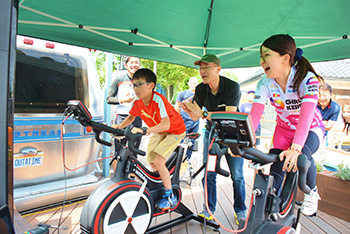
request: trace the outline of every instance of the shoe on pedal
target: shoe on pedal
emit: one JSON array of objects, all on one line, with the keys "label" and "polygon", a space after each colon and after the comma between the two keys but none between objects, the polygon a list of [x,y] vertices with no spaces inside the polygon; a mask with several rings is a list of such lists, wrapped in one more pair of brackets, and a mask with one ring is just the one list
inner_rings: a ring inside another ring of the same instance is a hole
[{"label": "shoe on pedal", "polygon": [[322,200],[321,199],[317,191],[317,187],[310,191],[310,194],[304,194],[304,199],[302,203],[301,210],[302,214],[306,215],[307,216],[311,216],[315,215],[318,209],[318,200]]},{"label": "shoe on pedal", "polygon": [[207,220],[212,221],[213,220],[213,216],[212,216],[205,210],[206,211],[202,211],[199,215],[198,213],[198,216],[204,219],[205,218]]},{"label": "shoe on pedal", "polygon": [[163,211],[163,212],[171,209],[175,207],[178,201],[176,196],[173,194],[169,196],[163,195],[163,197],[156,205],[157,208]]},{"label": "shoe on pedal", "polygon": [[242,219],[246,219],[247,215],[247,210],[242,211],[237,213],[235,213],[235,220],[237,225],[239,225],[239,220]]}]

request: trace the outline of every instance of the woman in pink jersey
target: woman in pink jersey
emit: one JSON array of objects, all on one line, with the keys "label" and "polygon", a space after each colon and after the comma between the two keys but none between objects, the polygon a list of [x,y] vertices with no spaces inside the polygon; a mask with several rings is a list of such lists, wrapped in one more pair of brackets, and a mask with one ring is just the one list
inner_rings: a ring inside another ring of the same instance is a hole
[{"label": "woman in pink jersey", "polygon": [[276,126],[273,138],[273,148],[283,150],[279,156],[281,160],[285,159],[284,161],[274,163],[271,167],[271,173],[274,177],[274,186],[279,193],[284,176],[285,171],[297,171],[297,158],[301,153],[306,154],[311,163],[307,176],[307,184],[312,190],[309,194],[305,194],[301,212],[306,215],[312,215],[316,213],[318,204],[319,197],[316,185],[316,165],[311,155],[316,152],[324,136],[324,127],[322,123],[322,117],[317,107],[319,84],[324,79],[317,74],[307,59],[302,56],[302,50],[296,47],[295,41],[291,36],[282,34],[272,36],[264,41],[260,48],[260,52],[261,56],[260,63],[265,72],[266,76],[261,79],[258,84],[252,109],[250,114],[252,118],[255,129],[257,128],[267,100],[274,106],[277,113]]}]

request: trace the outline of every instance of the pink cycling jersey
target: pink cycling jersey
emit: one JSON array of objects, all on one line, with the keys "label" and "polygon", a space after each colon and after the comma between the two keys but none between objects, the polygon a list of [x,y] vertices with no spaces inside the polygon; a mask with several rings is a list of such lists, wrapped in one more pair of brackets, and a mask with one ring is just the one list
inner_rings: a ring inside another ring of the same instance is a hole
[{"label": "pink cycling jersey", "polygon": [[276,128],[282,128],[288,131],[290,136],[291,142],[303,146],[306,140],[309,130],[314,130],[319,136],[323,134],[322,116],[316,107],[318,100],[319,82],[316,76],[312,72],[308,72],[306,76],[303,80],[299,88],[299,93],[297,90],[293,90],[293,82],[297,68],[292,67],[286,86],[285,93],[275,79],[264,77],[259,81],[255,94],[254,103],[250,114],[252,118],[255,130],[257,128],[267,100],[269,100],[272,106],[274,106],[277,113]]}]

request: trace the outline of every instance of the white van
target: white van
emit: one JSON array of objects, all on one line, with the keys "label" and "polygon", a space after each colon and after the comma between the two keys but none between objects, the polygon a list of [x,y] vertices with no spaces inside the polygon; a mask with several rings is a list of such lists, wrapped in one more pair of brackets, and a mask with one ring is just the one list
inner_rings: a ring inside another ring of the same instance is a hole
[{"label": "white van", "polygon": [[[14,169],[14,197],[15,205],[18,211],[23,211],[58,202],[63,200],[66,186],[66,199],[70,199],[89,195],[96,186],[99,179],[95,176],[95,163],[74,171],[64,171],[60,137],[63,114],[68,100],[80,100],[87,106],[95,121],[103,122],[103,108],[98,76],[91,52],[87,49],[28,37],[17,36],[16,70],[15,75],[14,155],[13,161]],[[64,143],[66,164],[68,168],[73,168],[92,161],[98,157],[99,146],[94,139],[94,134],[88,132],[76,120],[69,118],[65,123]]]}]

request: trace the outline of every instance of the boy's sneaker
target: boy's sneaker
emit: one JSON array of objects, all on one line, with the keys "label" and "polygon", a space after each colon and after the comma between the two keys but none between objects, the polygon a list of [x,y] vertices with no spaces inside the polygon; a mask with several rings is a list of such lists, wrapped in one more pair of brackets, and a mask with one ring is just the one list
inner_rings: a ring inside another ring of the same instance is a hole
[{"label": "boy's sneaker", "polygon": [[172,194],[171,196],[167,196],[163,195],[163,197],[156,206],[161,210],[164,212],[165,211],[167,211],[175,207],[178,201],[176,196]]},{"label": "boy's sneaker", "polygon": [[198,213],[198,216],[204,219],[205,218],[207,220],[212,221],[213,220],[213,216],[212,216],[205,210],[206,211],[202,211],[199,215]]},{"label": "boy's sneaker", "polygon": [[321,199],[317,191],[317,187],[309,192],[311,193],[309,194],[304,194],[304,199],[302,204],[301,211],[304,215],[309,216],[315,215],[318,209],[318,200],[322,200]]},{"label": "boy's sneaker", "polygon": [[245,210],[238,213],[235,213],[235,220],[237,225],[239,225],[239,220],[242,219],[246,219],[247,215],[247,210]]}]

